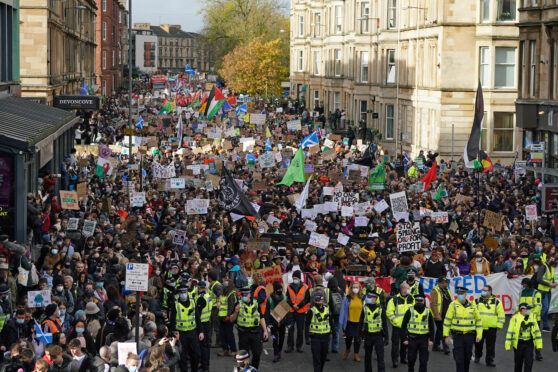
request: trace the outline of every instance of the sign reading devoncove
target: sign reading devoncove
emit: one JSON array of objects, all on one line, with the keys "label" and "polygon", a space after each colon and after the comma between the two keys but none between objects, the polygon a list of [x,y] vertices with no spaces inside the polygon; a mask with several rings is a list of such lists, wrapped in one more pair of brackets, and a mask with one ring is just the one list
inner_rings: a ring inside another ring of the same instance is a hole
[{"label": "sign reading devoncove", "polygon": [[54,97],[53,106],[62,109],[70,110],[77,109],[83,109],[98,110],[100,107],[100,101],[99,97],[95,96],[82,96],[79,95],[75,96],[60,96]]}]

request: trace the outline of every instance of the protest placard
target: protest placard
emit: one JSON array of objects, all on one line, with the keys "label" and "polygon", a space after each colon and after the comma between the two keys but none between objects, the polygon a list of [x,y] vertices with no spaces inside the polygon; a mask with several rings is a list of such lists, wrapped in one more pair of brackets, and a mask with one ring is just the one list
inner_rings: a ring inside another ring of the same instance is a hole
[{"label": "protest placard", "polygon": [[136,354],[137,352],[136,342],[117,342],[118,365],[124,366],[126,363],[128,356],[129,353]]},{"label": "protest placard", "polygon": [[249,238],[247,244],[247,250],[250,251],[268,251],[270,247],[271,243],[271,239],[269,238]]},{"label": "protest placard", "polygon": [[293,204],[294,204],[300,195],[299,193],[295,193],[295,194],[288,195],[287,197],[290,203]]},{"label": "protest placard", "polygon": [[332,161],[337,157],[337,153],[332,149],[329,150],[325,152],[322,152],[320,156],[323,161]]},{"label": "protest placard", "polygon": [[312,232],[308,243],[309,245],[324,249],[326,249],[329,243],[329,238],[327,235],[323,234],[319,234],[315,232]]},{"label": "protest placard", "polygon": [[497,231],[500,232],[502,229],[502,225],[503,215],[487,210],[485,214],[485,219],[484,217],[483,225],[484,227],[493,228]]},{"label": "protest placard", "polygon": [[144,205],[145,199],[145,192],[132,192],[130,196],[130,203],[132,207],[141,207]]},{"label": "protest placard", "polygon": [[268,152],[259,156],[259,164],[261,168],[267,168],[275,166],[275,156],[273,152]]},{"label": "protest placard", "polygon": [[316,231],[317,227],[317,224],[314,222],[310,220],[306,220],[304,223],[305,228],[306,226],[307,231]]},{"label": "protest placard", "polygon": [[394,214],[400,212],[408,212],[408,207],[406,195],[405,191],[401,191],[403,192],[394,193],[390,194],[391,209]]},{"label": "protest placard", "polygon": [[289,304],[288,304],[286,300],[282,300],[279,304],[277,304],[273,310],[271,312],[272,317],[273,317],[278,324],[284,319],[286,315],[290,312],[291,308]]},{"label": "protest placard", "polygon": [[346,217],[352,217],[354,213],[354,211],[353,207],[349,206],[341,206],[341,216]]},{"label": "protest placard", "polygon": [[181,177],[179,178],[170,178],[170,188],[173,189],[185,189],[186,183],[186,179]]},{"label": "protest placard", "polygon": [[526,205],[525,208],[525,214],[527,222],[528,221],[536,221],[538,217],[537,214],[537,206],[535,205]]},{"label": "protest placard", "polygon": [[356,217],[355,220],[355,226],[358,227],[364,227],[368,225],[368,223],[369,219],[366,217]]},{"label": "protest placard", "polygon": [[358,203],[353,206],[354,210],[354,214],[358,216],[361,216],[366,214],[369,213],[370,209],[370,202],[368,201],[362,203]]},{"label": "protest placard", "polygon": [[194,199],[190,200],[187,200],[186,209],[187,214],[190,215],[203,214],[207,214],[208,212],[209,203],[209,199]]},{"label": "protest placard", "polygon": [[87,201],[87,186],[85,182],[81,182],[83,183],[79,183],[76,185],[76,189],[79,201]]},{"label": "protest placard", "polygon": [[348,244],[350,237],[342,233],[339,233],[337,239],[338,243],[343,245],[346,246]]},{"label": "protest placard", "polygon": [[77,231],[79,227],[79,218],[69,218],[68,221],[67,230],[70,231]]},{"label": "protest placard", "polygon": [[266,114],[259,114],[251,113],[249,116],[249,122],[250,124],[261,125],[265,124],[266,120]]},{"label": "protest placard", "polygon": [[333,195],[333,187],[323,187],[323,194],[324,196],[328,196]]},{"label": "protest placard", "polygon": [[287,123],[287,128],[290,132],[291,131],[301,130],[301,121],[299,120],[292,120],[288,122]]},{"label": "protest placard", "polygon": [[64,209],[75,210],[79,210],[78,196],[77,192],[73,191],[67,191],[61,190],[60,192],[60,196],[61,208]]},{"label": "protest placard", "polygon": [[421,249],[421,245],[420,226],[418,222],[413,225],[407,221],[403,223],[398,223],[397,226],[396,239],[397,237],[397,247],[399,252],[418,251]]},{"label": "protest placard", "polygon": [[183,246],[186,240],[186,231],[182,230],[176,230],[175,229],[172,243],[179,246]]},{"label": "protest placard", "polygon": [[496,239],[487,236],[484,240],[484,245],[487,247],[492,250],[496,250],[498,248],[499,244],[499,243]]},{"label": "protest placard", "polygon": [[82,231],[83,236],[88,237],[93,235],[95,231],[95,227],[98,221],[84,220]]},{"label": "protest placard", "polygon": [[333,194],[332,201],[339,203],[340,206],[352,206],[357,203],[358,203],[359,199],[359,194],[356,192],[351,192],[335,191]]},{"label": "protest placard", "polygon": [[376,212],[381,213],[387,209],[389,208],[389,207],[388,203],[384,200],[383,199],[378,202],[378,203],[374,205],[374,208]]},{"label": "protest placard", "polygon": [[51,291],[47,289],[45,290],[31,291],[27,292],[27,304],[29,308],[40,308],[45,307],[51,303]]}]

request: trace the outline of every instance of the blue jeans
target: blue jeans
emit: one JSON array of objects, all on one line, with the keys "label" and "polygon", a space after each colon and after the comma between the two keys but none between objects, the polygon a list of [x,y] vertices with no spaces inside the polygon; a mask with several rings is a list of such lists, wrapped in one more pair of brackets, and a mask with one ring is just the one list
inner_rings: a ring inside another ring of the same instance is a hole
[{"label": "blue jeans", "polygon": [[332,352],[337,352],[339,348],[339,338],[340,330],[339,315],[334,315],[334,321],[332,331],[332,335],[331,348]]},{"label": "blue jeans", "polygon": [[551,296],[551,291],[540,291],[541,295],[541,305],[542,303],[541,312],[541,318],[543,327],[549,328],[548,321],[548,313],[550,304]]}]

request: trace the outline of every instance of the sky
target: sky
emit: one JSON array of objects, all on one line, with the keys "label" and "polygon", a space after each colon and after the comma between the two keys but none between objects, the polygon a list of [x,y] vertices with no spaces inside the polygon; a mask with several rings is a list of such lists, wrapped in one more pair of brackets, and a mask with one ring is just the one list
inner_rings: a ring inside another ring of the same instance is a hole
[{"label": "sky", "polygon": [[166,24],[178,24],[182,25],[182,30],[189,32],[197,32],[201,31],[203,24],[202,19],[198,12],[201,9],[203,0],[132,0],[132,15],[133,23],[139,23],[148,22],[153,25]]}]

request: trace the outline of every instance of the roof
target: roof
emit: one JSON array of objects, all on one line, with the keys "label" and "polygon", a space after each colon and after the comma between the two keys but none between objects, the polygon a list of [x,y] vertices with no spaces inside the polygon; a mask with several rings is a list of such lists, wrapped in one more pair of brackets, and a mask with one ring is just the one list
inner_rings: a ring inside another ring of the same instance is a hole
[{"label": "roof", "polygon": [[26,150],[51,135],[77,117],[74,113],[45,105],[40,104],[21,98],[6,95],[5,97],[0,96],[0,144],[15,148],[22,150]]},{"label": "roof", "polygon": [[189,38],[195,38],[199,37],[199,34],[192,32],[186,32],[180,29],[174,27],[170,27],[168,33],[163,29],[159,26],[150,26],[151,29],[155,35],[162,37],[166,37]]}]

